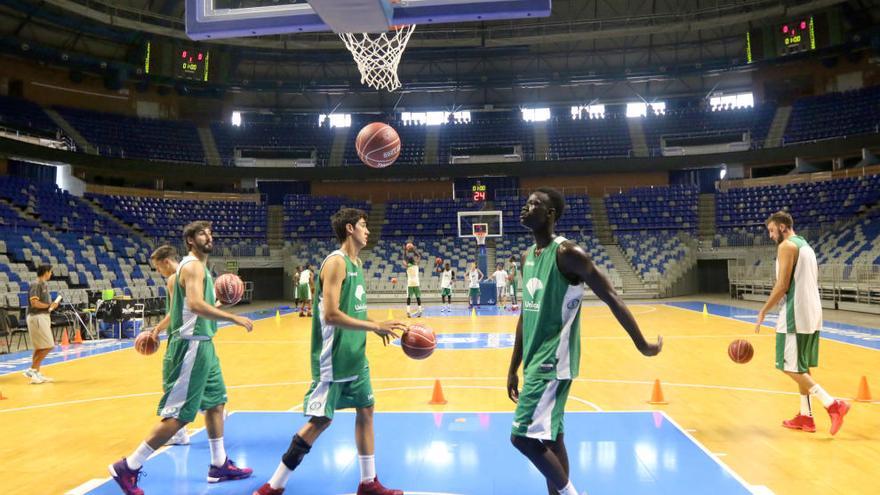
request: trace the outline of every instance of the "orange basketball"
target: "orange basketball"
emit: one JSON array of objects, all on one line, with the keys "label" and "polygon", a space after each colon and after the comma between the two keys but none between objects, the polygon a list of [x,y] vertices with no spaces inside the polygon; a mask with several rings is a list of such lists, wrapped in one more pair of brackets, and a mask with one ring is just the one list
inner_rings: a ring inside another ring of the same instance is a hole
[{"label": "orange basketball", "polygon": [[154,339],[149,331],[142,331],[136,336],[134,343],[134,347],[137,352],[144,355],[150,355],[156,352],[159,347],[159,343],[158,339]]},{"label": "orange basketball", "polygon": [[214,283],[216,299],[225,305],[233,305],[239,303],[244,293],[244,285],[242,281],[237,275],[230,273],[225,273],[217,278]]},{"label": "orange basketball", "polygon": [[433,331],[424,325],[417,324],[409,326],[407,331],[401,336],[401,346],[404,352],[408,357],[418,360],[424,359],[432,354],[436,346],[436,337]]},{"label": "orange basketball", "polygon": [[415,248],[414,244],[410,242],[405,243],[405,247],[406,251],[413,251]]},{"label": "orange basketball", "polygon": [[397,284],[398,280],[397,277],[392,277],[390,281],[391,281],[392,284]]},{"label": "orange basketball", "polygon": [[738,339],[731,342],[728,348],[728,354],[731,360],[737,363],[742,364],[749,362],[752,358],[754,354],[754,349],[750,342],[742,339]]},{"label": "orange basketball", "polygon": [[400,154],[401,144],[398,133],[389,125],[379,122],[374,122],[366,125],[358,133],[355,145],[357,153],[362,162],[373,168],[384,168],[393,164]]}]

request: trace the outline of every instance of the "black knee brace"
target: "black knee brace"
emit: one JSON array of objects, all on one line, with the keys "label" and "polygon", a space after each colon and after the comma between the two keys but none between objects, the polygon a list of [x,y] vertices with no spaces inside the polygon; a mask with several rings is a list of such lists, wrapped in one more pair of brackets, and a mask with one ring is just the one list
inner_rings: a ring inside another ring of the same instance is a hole
[{"label": "black knee brace", "polygon": [[295,434],[292,439],[288,450],[282,457],[282,461],[288,469],[293,470],[300,464],[305,455],[309,453],[311,446],[298,435]]}]

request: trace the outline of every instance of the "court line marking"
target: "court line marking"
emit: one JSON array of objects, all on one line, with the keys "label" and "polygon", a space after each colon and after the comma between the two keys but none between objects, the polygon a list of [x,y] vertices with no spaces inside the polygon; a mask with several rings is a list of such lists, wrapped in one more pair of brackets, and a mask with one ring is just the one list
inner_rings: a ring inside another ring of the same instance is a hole
[{"label": "court line marking", "polygon": [[[820,338],[832,342],[858,347],[876,352],[878,349],[865,346],[858,344],[830,338],[824,335],[820,334]],[[709,313],[709,316],[725,319],[754,327],[749,322],[726,316]],[[700,311],[664,304],[667,307],[691,313],[701,314]],[[771,329],[768,335],[772,336],[775,335],[775,328],[765,323],[761,326]],[[740,309],[750,311],[754,311],[747,308],[711,303],[722,306],[727,306],[734,309]],[[764,333],[754,334],[754,331],[751,335],[764,335]],[[699,303],[700,301],[690,301]],[[680,301],[684,303],[689,301]]]}]

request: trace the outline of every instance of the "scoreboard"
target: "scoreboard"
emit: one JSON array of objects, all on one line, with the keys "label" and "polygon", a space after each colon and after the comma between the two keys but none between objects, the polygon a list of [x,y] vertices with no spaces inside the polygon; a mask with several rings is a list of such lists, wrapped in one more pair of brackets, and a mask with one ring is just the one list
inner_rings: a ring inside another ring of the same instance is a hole
[{"label": "scoreboard", "polygon": [[209,78],[209,68],[210,52],[193,47],[180,47],[175,50],[176,55],[175,60],[175,77],[183,79],[208,82]]},{"label": "scoreboard", "polygon": [[836,45],[841,43],[843,25],[840,20],[840,14],[838,10],[832,9],[822,12],[789,20],[785,22],[753,28],[746,33],[745,46],[746,61],[749,63],[807,52]]},{"label": "scoreboard", "polygon": [[223,50],[219,50],[219,68],[215,59],[218,54],[212,46],[211,50],[193,43],[156,39],[158,40],[149,40],[144,43],[140,56],[143,57],[141,67],[143,74],[163,78],[203,82],[216,82],[214,75],[229,72],[222,70],[224,66],[228,66],[228,56],[224,56]]}]

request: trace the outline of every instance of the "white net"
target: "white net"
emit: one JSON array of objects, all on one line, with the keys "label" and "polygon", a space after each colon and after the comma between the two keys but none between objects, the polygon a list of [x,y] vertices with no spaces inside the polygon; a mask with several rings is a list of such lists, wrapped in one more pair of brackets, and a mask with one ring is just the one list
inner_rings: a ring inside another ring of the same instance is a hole
[{"label": "white net", "polygon": [[397,73],[397,69],[403,52],[416,25],[405,25],[381,34],[359,33],[339,33],[340,37],[351,52],[361,74],[361,82],[373,88],[394,91],[401,86]]}]

